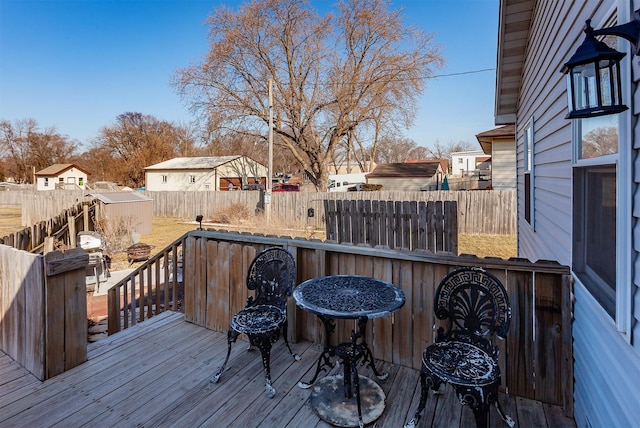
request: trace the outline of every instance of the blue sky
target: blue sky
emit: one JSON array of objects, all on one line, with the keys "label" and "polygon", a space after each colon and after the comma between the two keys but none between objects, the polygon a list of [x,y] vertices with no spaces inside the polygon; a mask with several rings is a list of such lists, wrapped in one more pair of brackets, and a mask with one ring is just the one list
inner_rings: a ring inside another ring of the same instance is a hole
[{"label": "blue sky", "polygon": [[[138,112],[178,123],[187,123],[193,118],[168,83],[173,73],[202,57],[207,51],[207,28],[203,22],[216,6],[224,3],[233,6],[242,2],[231,0],[0,0],[0,120],[34,118],[42,128],[55,126],[59,132],[87,147],[102,127],[112,125],[118,115],[127,112]],[[407,22],[435,35],[435,41],[441,45],[447,65],[437,73],[442,76],[428,81],[414,127],[406,131],[408,136],[421,145],[467,141],[479,149],[475,134],[494,128],[493,120],[498,11],[498,0],[395,0],[392,5],[405,7]],[[333,0],[311,0],[319,10],[333,5]],[[487,69],[491,71],[468,73]]]}]

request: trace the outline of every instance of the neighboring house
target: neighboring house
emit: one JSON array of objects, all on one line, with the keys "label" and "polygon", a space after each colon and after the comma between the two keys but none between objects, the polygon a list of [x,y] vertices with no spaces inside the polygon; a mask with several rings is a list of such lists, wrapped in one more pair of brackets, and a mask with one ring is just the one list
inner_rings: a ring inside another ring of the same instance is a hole
[{"label": "neighboring house", "polygon": [[84,190],[86,187],[87,179],[90,174],[83,169],[73,164],[54,164],[35,173],[36,181],[36,189],[41,190],[80,189]]},{"label": "neighboring house", "polygon": [[267,168],[245,156],[234,155],[232,156],[191,157],[180,157],[165,161],[145,168],[146,190],[151,191],[192,191],[215,190],[240,190],[244,185],[255,184],[266,185]]},{"label": "neighboring house", "polygon": [[455,176],[469,176],[474,175],[480,164],[490,159],[482,150],[476,150],[474,151],[469,151],[455,152],[451,153],[451,174]]},{"label": "neighboring house", "polygon": [[[618,114],[586,119],[567,120],[568,106],[566,77],[560,71],[584,40],[585,20],[591,19],[591,25],[598,29],[630,21],[634,10],[640,9],[640,0],[603,1],[599,0],[568,1],[500,0],[495,120],[497,125],[516,124],[518,240],[518,256],[534,261],[540,259],[554,260],[571,268],[574,284],[573,330],[574,416],[578,427],[640,427],[640,120],[640,92],[636,80],[640,74],[639,57],[632,54],[631,43],[621,38],[609,37],[616,49],[627,53],[621,64],[622,76],[621,83],[622,97],[629,110]],[[613,130],[618,137],[605,153],[593,153],[594,137]]]},{"label": "neighboring house", "polygon": [[405,163],[398,163],[378,164],[372,173],[366,174],[366,180],[367,184],[377,184],[382,185],[382,191],[393,191],[397,190],[408,191],[421,191],[425,186],[437,189],[442,182],[444,175],[440,161],[429,161]]},{"label": "neighboring house", "polygon": [[514,190],[516,187],[516,156],[515,133],[515,126],[511,124],[477,134],[476,137],[482,148],[483,153],[491,157],[491,170],[492,188],[495,190]]}]

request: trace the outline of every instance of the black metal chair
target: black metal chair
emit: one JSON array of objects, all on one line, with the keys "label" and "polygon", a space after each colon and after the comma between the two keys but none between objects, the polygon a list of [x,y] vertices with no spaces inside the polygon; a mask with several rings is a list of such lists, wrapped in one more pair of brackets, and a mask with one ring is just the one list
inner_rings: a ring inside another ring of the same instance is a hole
[{"label": "black metal chair", "polygon": [[272,344],[276,342],[282,332],[287,348],[296,361],[300,360],[299,355],[293,353],[288,343],[287,334],[288,323],[286,306],[296,282],[296,268],[294,259],[289,252],[281,248],[274,247],[265,250],[256,255],[249,268],[247,275],[247,288],[255,292],[255,296],[250,296],[247,300],[246,306],[232,317],[228,334],[228,348],[226,357],[222,366],[211,380],[212,384],[218,382],[229,359],[232,343],[236,342],[240,333],[247,334],[251,346],[255,346],[260,349],[266,377],[265,395],[272,399],[276,392],[272,385],[270,369],[270,355]]},{"label": "black metal chair", "polygon": [[452,385],[461,403],[470,406],[474,414],[477,427],[487,427],[490,405],[495,404],[498,414],[511,428],[516,423],[502,411],[498,399],[498,389],[501,382],[501,376],[498,364],[498,349],[493,343],[494,334],[503,339],[506,337],[511,317],[511,308],[505,288],[495,276],[481,268],[465,267],[451,272],[443,278],[438,287],[434,299],[434,307],[436,318],[445,321],[446,328],[438,327],[435,343],[426,348],[423,353],[420,379],[421,391],[419,406],[412,420],[404,428],[415,427],[421,417],[425,407],[429,388],[437,391],[444,382]]}]

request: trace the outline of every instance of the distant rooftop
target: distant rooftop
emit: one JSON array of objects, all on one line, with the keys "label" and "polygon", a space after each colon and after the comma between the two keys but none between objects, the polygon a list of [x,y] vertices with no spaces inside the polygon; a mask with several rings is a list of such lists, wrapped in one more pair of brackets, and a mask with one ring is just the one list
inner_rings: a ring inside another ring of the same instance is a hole
[{"label": "distant rooftop", "polygon": [[143,168],[146,170],[181,170],[190,169],[194,170],[207,169],[213,169],[242,157],[241,155],[231,155],[229,156],[192,157],[178,157],[156,164]]}]

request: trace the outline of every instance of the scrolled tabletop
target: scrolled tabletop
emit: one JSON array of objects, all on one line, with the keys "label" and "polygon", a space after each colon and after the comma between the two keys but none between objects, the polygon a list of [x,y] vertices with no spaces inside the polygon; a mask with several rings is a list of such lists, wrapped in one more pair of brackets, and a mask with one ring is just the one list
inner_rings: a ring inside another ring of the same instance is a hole
[{"label": "scrolled tabletop", "polygon": [[294,288],[293,297],[297,305],[303,309],[315,314],[333,318],[348,319],[355,319],[363,317],[371,319],[388,315],[403,306],[405,299],[404,293],[399,288],[388,282],[364,276],[352,275],[334,275],[309,279]]}]

